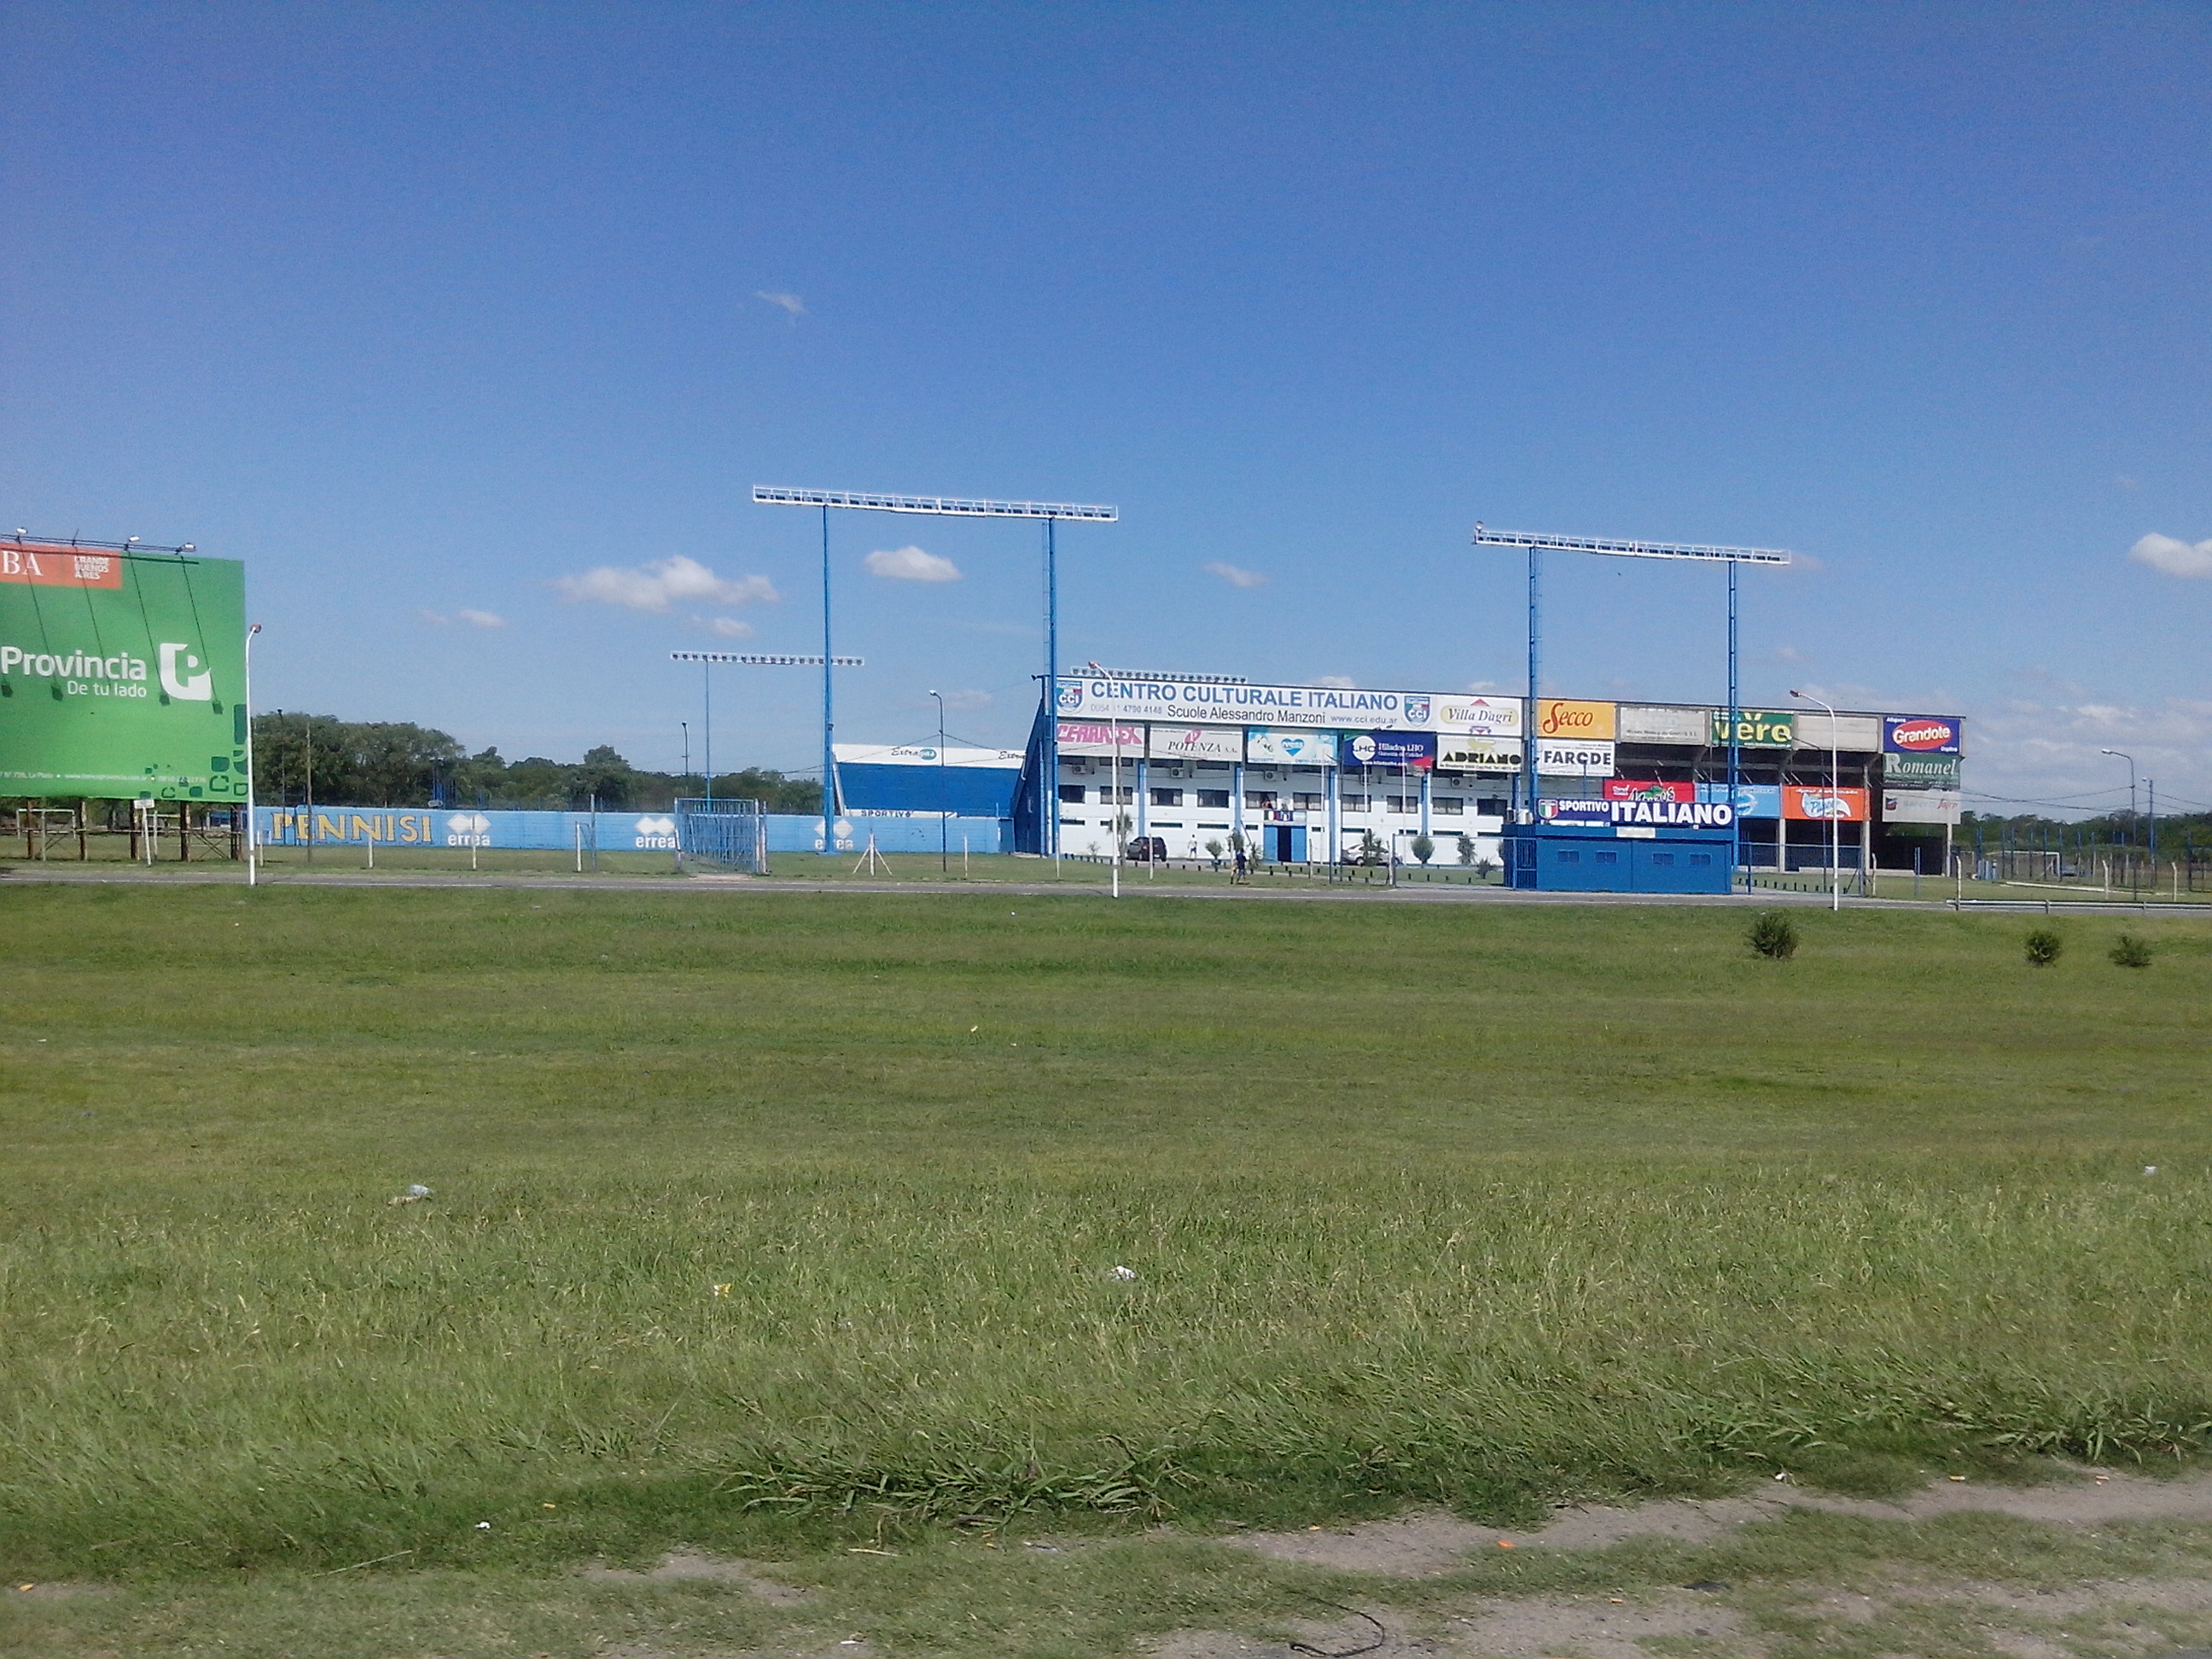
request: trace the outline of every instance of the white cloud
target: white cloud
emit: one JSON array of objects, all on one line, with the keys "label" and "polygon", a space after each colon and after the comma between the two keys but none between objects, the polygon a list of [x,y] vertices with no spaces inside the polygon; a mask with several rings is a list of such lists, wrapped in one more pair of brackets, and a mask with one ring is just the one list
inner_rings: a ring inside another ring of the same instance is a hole
[{"label": "white cloud", "polygon": [[[2203,801],[2212,795],[2212,702],[2173,698],[2148,708],[2085,698],[2079,701],[2042,703],[2022,700],[1968,719],[1966,786],[1970,807],[1995,812],[2033,810],[2011,802],[2043,799],[2059,805],[2060,813],[2100,811],[2126,802],[2127,763],[2100,752],[2108,748],[2125,750],[2136,757],[2139,778],[2157,780],[2160,805]],[[1983,793],[2005,799],[1976,800]]]},{"label": "white cloud", "polygon": [[2142,480],[2137,477],[2128,475],[2118,475],[2114,480],[2115,484],[2121,489],[2132,492],[2140,490],[2142,487]]},{"label": "white cloud", "polygon": [[506,620],[497,614],[481,610],[462,609],[457,613],[459,620],[478,629],[494,629],[507,627]]},{"label": "white cloud", "polygon": [[2212,539],[2192,544],[2156,532],[2142,536],[2130,550],[2129,558],[2166,574],[2180,578],[2212,578]]},{"label": "white cloud", "polygon": [[1479,680],[1467,684],[1464,689],[1468,693],[1480,695],[1494,693],[1503,690],[1498,683],[1487,680]]},{"label": "white cloud", "polygon": [[961,580],[961,573],[951,560],[929,554],[914,544],[895,550],[873,551],[866,556],[863,565],[872,574],[883,578],[935,583]]},{"label": "white cloud", "polygon": [[441,614],[423,607],[416,611],[418,617],[425,623],[434,627],[443,628],[450,626],[450,618]]},{"label": "white cloud", "polygon": [[805,308],[800,296],[787,292],[757,291],[754,297],[784,311],[794,320],[805,314]]},{"label": "white cloud", "polygon": [[969,711],[985,708],[994,702],[993,695],[986,690],[969,690],[944,693],[944,701],[947,709]]},{"label": "white cloud", "polygon": [[1248,589],[1263,585],[1269,580],[1264,574],[1219,561],[1206,562],[1202,568],[1207,572],[1218,577],[1233,586]]},{"label": "white cloud", "polygon": [[1805,660],[1805,653],[1795,647],[1784,645],[1775,647],[1771,654],[1776,660],[1793,663]]},{"label": "white cloud", "polygon": [[1326,675],[1318,677],[1313,683],[1320,686],[1335,689],[1354,689],[1357,684],[1352,678],[1342,676]]},{"label": "white cloud", "polygon": [[718,617],[706,619],[708,628],[718,636],[728,639],[744,639],[753,637],[757,630],[749,623],[738,618],[727,617]]},{"label": "white cloud", "polygon": [[781,598],[765,576],[753,575],[732,580],[720,579],[712,569],[684,556],[679,555],[634,568],[602,566],[578,575],[558,577],[554,583],[568,602],[590,601],[655,613],[665,612],[678,600],[707,599],[726,605],[740,605],[755,600],[775,601]]}]

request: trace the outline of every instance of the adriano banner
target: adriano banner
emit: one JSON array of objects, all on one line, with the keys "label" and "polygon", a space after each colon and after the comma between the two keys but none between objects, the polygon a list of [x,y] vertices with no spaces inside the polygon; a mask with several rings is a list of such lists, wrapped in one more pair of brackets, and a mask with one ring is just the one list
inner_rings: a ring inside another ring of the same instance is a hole
[{"label": "adriano banner", "polygon": [[137,554],[0,540],[0,796],[239,801],[247,795],[243,565],[236,561]]}]

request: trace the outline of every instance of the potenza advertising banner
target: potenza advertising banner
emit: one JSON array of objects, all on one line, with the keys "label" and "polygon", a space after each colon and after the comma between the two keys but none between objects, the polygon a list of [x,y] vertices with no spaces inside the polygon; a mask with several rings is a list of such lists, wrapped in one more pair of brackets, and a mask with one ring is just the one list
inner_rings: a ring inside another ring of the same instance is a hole
[{"label": "potenza advertising banner", "polygon": [[1952,717],[1884,717],[1882,740],[1885,754],[1911,756],[1957,756],[1962,753],[1962,721]]},{"label": "potenza advertising banner", "polygon": [[1153,758],[1236,762],[1244,758],[1243,732],[1242,727],[1193,727],[1155,725],[1149,729],[1149,754]]},{"label": "potenza advertising banner", "polygon": [[247,796],[246,712],[243,703],[245,632],[242,564],[234,561],[118,554],[16,541],[0,542],[0,796],[239,801]]},{"label": "potenza advertising banner", "polygon": [[1432,733],[1379,731],[1339,735],[1339,764],[1347,768],[1375,768],[1426,770],[1434,768],[1437,744]]},{"label": "potenza advertising banner", "polygon": [[1519,741],[1502,740],[1479,733],[1443,733],[1438,735],[1437,766],[1443,770],[1490,772],[1515,772],[1523,768],[1526,750]]},{"label": "potenza advertising banner", "polygon": [[1411,730],[1431,730],[1436,716],[1436,700],[1431,694],[1306,686],[1281,686],[1124,679],[1102,676],[1059,680],[1056,712],[1062,720],[1143,720],[1172,724],[1366,727]]},{"label": "potenza advertising banner", "polygon": [[[1796,745],[1796,730],[1795,712],[1740,710],[1734,737],[1737,747],[1790,748]],[[1714,710],[1711,715],[1710,735],[1712,746],[1725,747],[1730,744],[1730,724],[1725,710]]]},{"label": "potenza advertising banner", "polygon": [[1336,763],[1336,735],[1334,732],[1253,729],[1245,733],[1245,752],[1248,762],[1260,764],[1295,767],[1334,767]]},{"label": "potenza advertising banner", "polygon": [[1916,754],[1885,752],[1882,761],[1883,779],[1886,784],[1908,786],[1917,788],[1949,788],[1957,787],[1961,780],[1961,757],[1956,754]]}]

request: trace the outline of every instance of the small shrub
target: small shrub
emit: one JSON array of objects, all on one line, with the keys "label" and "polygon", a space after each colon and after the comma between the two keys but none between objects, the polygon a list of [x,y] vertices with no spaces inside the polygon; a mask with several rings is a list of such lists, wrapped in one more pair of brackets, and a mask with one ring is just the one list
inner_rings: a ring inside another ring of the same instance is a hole
[{"label": "small shrub", "polygon": [[1747,935],[1751,949],[1758,955],[1774,960],[1787,959],[1794,956],[1800,941],[1792,920],[1779,911],[1761,912],[1754,920]]},{"label": "small shrub", "polygon": [[2037,967],[2046,967],[2055,963],[2063,952],[2063,939],[2056,931],[2046,927],[2033,930],[2026,936],[2025,951],[2027,963]]},{"label": "small shrub", "polygon": [[2110,952],[2110,958],[2115,965],[2137,969],[2148,967],[2152,959],[2152,951],[2148,942],[2134,935],[2122,933]]},{"label": "small shrub", "polygon": [[1476,848],[1474,840],[1468,835],[1463,832],[1456,837],[1456,848],[1459,864],[1468,866],[1474,864]]},{"label": "small shrub", "polygon": [[1435,851],[1435,843],[1426,834],[1415,836],[1410,844],[1410,850],[1419,864],[1424,866],[1428,865]]}]

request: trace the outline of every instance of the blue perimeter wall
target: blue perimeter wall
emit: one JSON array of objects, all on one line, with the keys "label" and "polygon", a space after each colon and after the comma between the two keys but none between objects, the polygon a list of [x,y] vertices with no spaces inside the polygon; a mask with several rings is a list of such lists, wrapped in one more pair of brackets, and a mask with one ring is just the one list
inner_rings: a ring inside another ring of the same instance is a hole
[{"label": "blue perimeter wall", "polygon": [[[256,808],[257,840],[268,846],[333,846],[549,850],[574,848],[580,827],[586,847],[605,851],[674,851],[681,818],[672,811],[575,812],[317,805],[311,821],[305,808]],[[872,831],[878,852],[935,853],[941,845],[939,818],[848,814],[836,819],[836,851],[863,852]],[[945,837],[953,854],[961,852],[963,836],[973,854],[997,854],[1012,843],[1006,821],[995,817],[962,817],[945,823]],[[811,815],[768,815],[769,850],[772,853],[814,853],[822,849],[822,818]]]}]

